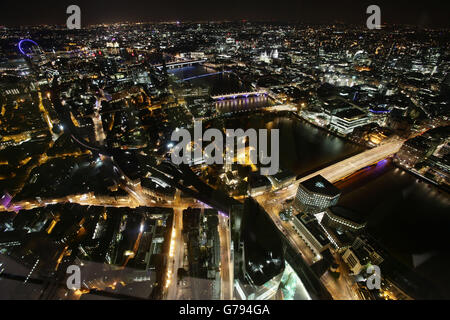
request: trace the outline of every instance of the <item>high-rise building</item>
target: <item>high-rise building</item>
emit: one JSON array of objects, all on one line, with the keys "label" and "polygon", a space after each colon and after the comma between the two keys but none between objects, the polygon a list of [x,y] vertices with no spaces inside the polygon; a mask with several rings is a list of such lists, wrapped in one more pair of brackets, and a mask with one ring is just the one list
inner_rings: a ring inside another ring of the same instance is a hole
[{"label": "high-rise building", "polygon": [[[235,228],[240,224],[239,231],[235,233],[236,237],[232,240],[235,244],[234,249],[234,259],[235,297],[239,299],[245,299],[247,300],[258,299],[262,300],[269,299],[275,295],[278,289],[285,266],[284,253],[284,245],[279,236],[277,228],[264,210],[254,199],[250,198],[245,201],[244,207],[240,214],[242,214],[242,223],[238,220],[232,224]],[[232,219],[237,220],[234,216]]]}]

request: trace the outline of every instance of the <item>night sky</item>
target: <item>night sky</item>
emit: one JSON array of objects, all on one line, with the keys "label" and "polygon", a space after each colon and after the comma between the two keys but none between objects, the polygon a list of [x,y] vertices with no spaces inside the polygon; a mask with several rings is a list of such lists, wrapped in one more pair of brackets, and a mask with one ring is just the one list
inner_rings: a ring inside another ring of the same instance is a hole
[{"label": "night sky", "polygon": [[355,24],[365,24],[367,18],[366,9],[369,4],[378,4],[382,11],[382,23],[408,24],[420,27],[449,27],[450,0],[430,0],[416,1],[394,0],[387,1],[323,0],[292,1],[284,0],[191,0],[164,0],[160,1],[150,0],[87,0],[44,0],[34,1],[2,0],[0,14],[0,25],[11,26],[47,24],[65,24],[67,17],[65,12],[68,5],[75,4],[81,6],[82,18],[82,26],[93,24],[129,21],[141,21],[145,22],[160,21],[201,21],[224,20],[254,20],[281,21],[330,24],[336,22],[341,22]]}]

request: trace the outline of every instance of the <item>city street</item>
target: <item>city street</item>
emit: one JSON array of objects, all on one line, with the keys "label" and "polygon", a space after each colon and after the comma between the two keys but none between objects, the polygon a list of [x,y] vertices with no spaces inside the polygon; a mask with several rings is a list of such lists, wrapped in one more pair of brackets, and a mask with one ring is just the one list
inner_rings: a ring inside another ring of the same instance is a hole
[{"label": "city street", "polygon": [[183,210],[185,209],[179,208],[175,208],[174,212],[172,236],[170,247],[168,268],[167,279],[168,279],[167,298],[165,299],[172,300],[176,299],[177,295],[177,290],[179,285],[179,281],[177,273],[179,268],[183,266],[184,248],[184,244],[182,236]]},{"label": "city street", "polygon": [[219,223],[218,227],[220,239],[221,263],[221,300],[233,300],[233,262],[231,259],[231,252],[230,231],[228,225],[230,219],[220,214],[219,215]]}]

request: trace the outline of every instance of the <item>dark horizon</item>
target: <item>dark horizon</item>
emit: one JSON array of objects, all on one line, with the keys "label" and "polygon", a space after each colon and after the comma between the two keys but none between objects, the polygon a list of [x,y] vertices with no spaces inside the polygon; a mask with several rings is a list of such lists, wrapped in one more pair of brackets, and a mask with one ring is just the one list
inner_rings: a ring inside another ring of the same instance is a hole
[{"label": "dark horizon", "polygon": [[346,0],[338,1],[290,1],[286,0],[268,1],[239,1],[231,0],[223,3],[202,0],[192,1],[146,1],[128,0],[123,2],[99,0],[94,2],[83,0],[79,1],[67,0],[58,1],[52,0],[22,4],[24,3],[10,1],[3,4],[0,14],[0,25],[9,27],[45,25],[64,25],[67,19],[66,8],[72,4],[80,5],[82,17],[82,27],[99,24],[107,24],[125,22],[156,22],[172,21],[191,22],[220,21],[237,21],[241,20],[258,21],[298,22],[308,24],[327,24],[340,23],[365,25],[367,17],[366,8],[372,4],[380,5],[383,24],[398,24],[415,26],[419,28],[450,28],[448,17],[450,2],[432,0],[424,2],[398,1],[368,1],[364,0],[358,2]]}]

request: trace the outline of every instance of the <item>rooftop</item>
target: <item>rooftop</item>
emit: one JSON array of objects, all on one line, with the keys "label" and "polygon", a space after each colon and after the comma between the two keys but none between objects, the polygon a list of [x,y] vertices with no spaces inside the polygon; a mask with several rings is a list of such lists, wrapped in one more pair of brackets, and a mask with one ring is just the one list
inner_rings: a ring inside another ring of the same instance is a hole
[{"label": "rooftop", "polygon": [[366,114],[360,110],[355,108],[351,108],[337,113],[336,116],[340,118],[344,119],[348,121],[351,121],[359,119],[365,116]]},{"label": "rooftop", "polygon": [[333,215],[334,213],[334,215],[353,222],[360,224],[362,224],[366,222],[360,215],[355,212],[343,207],[337,206],[335,206],[330,208],[329,209]]},{"label": "rooftop", "polygon": [[322,194],[332,197],[338,196],[340,194],[340,190],[320,175],[318,175],[314,177],[301,183],[302,186],[311,192]]}]

